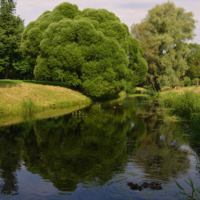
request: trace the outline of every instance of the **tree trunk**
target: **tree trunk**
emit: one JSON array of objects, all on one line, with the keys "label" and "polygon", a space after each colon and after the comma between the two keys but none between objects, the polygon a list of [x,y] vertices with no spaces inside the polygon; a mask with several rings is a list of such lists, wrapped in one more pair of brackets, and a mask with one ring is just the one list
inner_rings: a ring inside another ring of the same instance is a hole
[{"label": "tree trunk", "polygon": [[8,79],[8,68],[6,66],[5,71],[4,79]]},{"label": "tree trunk", "polygon": [[155,88],[157,92],[160,91],[161,91],[160,85],[158,83],[156,78],[154,78],[155,86]]}]

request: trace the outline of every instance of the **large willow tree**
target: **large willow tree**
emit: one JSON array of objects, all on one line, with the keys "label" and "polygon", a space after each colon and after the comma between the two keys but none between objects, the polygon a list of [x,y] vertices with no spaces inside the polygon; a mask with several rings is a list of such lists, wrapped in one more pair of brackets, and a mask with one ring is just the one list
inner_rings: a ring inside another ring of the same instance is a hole
[{"label": "large willow tree", "polygon": [[120,22],[119,18],[112,13],[104,9],[92,9],[88,8],[80,11],[76,5],[65,2],[55,7],[53,11],[46,11],[35,21],[29,23],[24,32],[22,38],[22,49],[30,64],[34,69],[34,75],[37,80],[49,80],[64,81],[75,87],[80,88],[87,94],[98,97],[106,94],[117,93],[122,90],[129,92],[133,92],[136,85],[145,79],[147,71],[147,65],[145,60],[142,56],[142,50],[138,41],[132,38],[127,26]]},{"label": "large willow tree", "polygon": [[194,35],[195,23],[196,22],[193,18],[193,12],[186,12],[182,7],[176,7],[174,3],[168,2],[157,6],[148,11],[146,18],[142,20],[141,24],[133,24],[131,30],[132,35],[139,40],[142,47],[144,51],[143,55],[146,60],[148,64],[149,69],[148,74],[146,79],[148,84],[152,86],[155,90],[159,91],[161,87],[167,85],[172,87],[179,83],[185,74],[188,68],[186,58],[190,51],[189,47],[184,43],[189,40],[193,39]]}]

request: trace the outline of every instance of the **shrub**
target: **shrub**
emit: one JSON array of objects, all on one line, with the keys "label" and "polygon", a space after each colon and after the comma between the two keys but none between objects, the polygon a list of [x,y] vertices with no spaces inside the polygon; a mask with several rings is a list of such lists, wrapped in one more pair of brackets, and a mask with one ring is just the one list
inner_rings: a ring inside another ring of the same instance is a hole
[{"label": "shrub", "polygon": [[191,84],[191,79],[188,77],[184,77],[184,85],[186,86],[190,86]]},{"label": "shrub", "polygon": [[172,108],[173,115],[174,114],[175,114],[181,117],[191,120],[195,115],[195,114],[200,112],[200,95],[191,91],[186,91],[184,94],[170,93],[165,94],[163,97],[163,101],[165,106],[171,108]]},{"label": "shrub", "polygon": [[199,85],[199,78],[196,78],[192,80],[192,83],[197,86]]},{"label": "shrub", "polygon": [[181,87],[184,87],[184,81],[181,81],[180,84]]}]

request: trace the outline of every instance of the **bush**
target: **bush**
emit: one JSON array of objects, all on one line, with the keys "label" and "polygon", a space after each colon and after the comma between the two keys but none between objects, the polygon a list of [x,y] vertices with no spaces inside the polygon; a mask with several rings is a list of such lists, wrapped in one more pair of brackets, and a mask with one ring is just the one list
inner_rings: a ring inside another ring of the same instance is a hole
[{"label": "bush", "polygon": [[183,94],[171,93],[167,93],[167,94],[163,96],[163,101],[165,106],[171,108],[172,108],[173,115],[174,114],[175,114],[186,119],[191,120],[196,114],[200,112],[200,95],[191,91],[187,91]]},{"label": "bush", "polygon": [[191,84],[191,79],[188,77],[184,77],[184,85],[186,86],[190,86]]},{"label": "bush", "polygon": [[192,80],[192,83],[197,86],[199,85],[199,78],[196,78]]},{"label": "bush", "polygon": [[184,87],[184,81],[181,81],[180,84],[181,87]]}]

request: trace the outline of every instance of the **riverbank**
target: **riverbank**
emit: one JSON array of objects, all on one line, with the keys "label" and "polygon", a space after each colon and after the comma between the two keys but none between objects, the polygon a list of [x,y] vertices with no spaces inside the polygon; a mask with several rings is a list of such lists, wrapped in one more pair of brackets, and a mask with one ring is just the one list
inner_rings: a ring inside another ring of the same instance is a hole
[{"label": "riverbank", "polygon": [[1,116],[13,114],[22,114],[38,112],[47,110],[52,109],[64,107],[73,106],[93,102],[89,97],[85,96],[79,92],[69,89],[65,87],[52,85],[47,85],[48,83],[43,82],[43,84],[37,84],[33,82],[26,82],[18,80],[0,80],[0,114]]},{"label": "riverbank", "polygon": [[186,122],[188,125],[188,130],[187,130],[190,137],[191,142],[199,145],[200,137],[199,131],[200,129],[200,95],[199,90],[200,92],[200,87],[188,87],[184,88],[180,88],[178,91],[174,91],[162,92],[160,93],[159,100],[173,117],[182,121],[182,122]]},{"label": "riverbank", "polygon": [[[56,82],[40,81],[33,81],[11,80],[0,80],[0,117],[4,117],[6,116],[23,114],[28,115],[35,113],[40,113],[47,110],[57,109],[75,106],[79,105],[83,105],[92,103],[92,99],[88,97],[77,91],[70,89],[67,83]],[[148,96],[145,94],[146,90],[142,88],[136,88],[136,94],[129,95],[129,97]],[[113,98],[117,100],[125,98],[127,96],[125,92],[122,91],[119,95]]]},{"label": "riverbank", "polygon": [[173,89],[161,92],[159,96],[159,100],[164,104],[164,107],[172,109],[172,113],[177,116],[181,117],[187,120],[192,120],[195,116],[199,115],[200,111],[200,87],[192,86],[190,87],[184,87],[176,89]]}]

